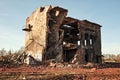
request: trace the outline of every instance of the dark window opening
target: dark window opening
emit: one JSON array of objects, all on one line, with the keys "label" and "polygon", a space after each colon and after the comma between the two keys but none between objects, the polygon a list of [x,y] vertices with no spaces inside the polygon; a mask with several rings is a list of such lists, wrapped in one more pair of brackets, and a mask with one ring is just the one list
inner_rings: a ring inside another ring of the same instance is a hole
[{"label": "dark window opening", "polygon": [[98,56],[96,58],[96,63],[100,63],[101,62],[101,58],[102,57]]},{"label": "dark window opening", "polygon": [[89,55],[90,57],[89,53],[90,54],[88,50],[89,49],[85,49],[85,61],[88,62],[89,62]]},{"label": "dark window opening", "polygon": [[96,39],[97,38],[93,35],[91,35],[90,38],[90,44],[93,45],[95,43]]},{"label": "dark window opening", "polygon": [[88,54],[86,52],[85,57],[85,61],[88,62]]},{"label": "dark window opening", "polygon": [[75,54],[76,54],[76,49],[72,49],[70,50],[64,50],[64,55],[63,53],[64,60],[65,62],[69,62],[73,60],[71,59],[73,59]]},{"label": "dark window opening", "polygon": [[41,7],[40,10],[41,13],[44,9],[44,7]]}]

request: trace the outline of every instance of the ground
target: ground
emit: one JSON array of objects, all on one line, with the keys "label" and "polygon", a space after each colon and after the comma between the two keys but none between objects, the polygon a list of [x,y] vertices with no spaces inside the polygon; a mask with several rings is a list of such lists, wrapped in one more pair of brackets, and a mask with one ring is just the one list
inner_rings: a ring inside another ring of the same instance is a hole
[{"label": "ground", "polygon": [[73,67],[75,68],[71,67],[62,67],[64,68],[57,67],[53,67],[37,66],[21,66],[17,67],[1,67],[0,70],[0,80],[120,80],[120,70],[119,66],[117,67],[110,68],[110,67],[98,68],[92,67],[94,68],[84,68],[78,67],[80,68]]}]

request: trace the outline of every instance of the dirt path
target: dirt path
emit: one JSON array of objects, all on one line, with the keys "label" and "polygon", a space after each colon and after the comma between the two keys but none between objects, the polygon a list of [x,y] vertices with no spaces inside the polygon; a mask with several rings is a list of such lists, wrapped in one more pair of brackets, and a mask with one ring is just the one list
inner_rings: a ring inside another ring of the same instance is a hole
[{"label": "dirt path", "polygon": [[94,68],[90,69],[80,68],[56,68],[40,67],[19,67],[17,68],[0,68],[0,80],[22,80],[20,79],[25,80],[120,80],[120,68],[108,68],[98,69]]}]

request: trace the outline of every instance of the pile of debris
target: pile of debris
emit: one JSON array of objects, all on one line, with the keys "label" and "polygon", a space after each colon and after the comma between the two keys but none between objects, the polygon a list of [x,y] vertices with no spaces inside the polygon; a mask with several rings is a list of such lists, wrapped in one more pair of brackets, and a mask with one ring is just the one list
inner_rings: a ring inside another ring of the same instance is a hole
[{"label": "pile of debris", "polygon": [[[98,69],[103,68],[111,68],[109,67],[116,68],[120,68],[120,64],[118,63],[111,63],[97,64],[89,62],[84,64],[74,63],[76,64],[72,63],[67,63],[65,62],[59,63],[54,60],[54,59],[44,61],[46,62],[41,63],[33,58],[33,57],[25,53],[21,53],[23,54],[14,54],[3,56],[0,57],[0,67],[5,67],[9,68],[12,67],[27,66],[42,66],[52,68],[85,68],[90,69],[94,68]],[[29,62],[30,60],[30,64]]]},{"label": "pile of debris", "polygon": [[[24,66],[22,65],[26,66],[24,65],[29,66],[27,65],[32,66],[41,65],[42,64],[43,66],[50,67],[63,68],[68,67],[72,68],[85,67],[91,67],[91,66],[87,65],[89,64],[85,65],[86,64],[82,65],[78,64],[66,63],[62,62],[64,63],[59,63],[57,62],[53,59],[45,61],[44,63],[41,63],[33,58],[33,57],[25,53],[21,53],[23,54],[12,54],[4,56],[1,56],[0,59],[0,67],[9,67],[7,68],[12,67]],[[93,68],[94,63],[93,65],[91,62]],[[29,62],[30,60],[30,64]]]},{"label": "pile of debris", "polygon": [[19,66],[23,64],[24,64],[24,60],[26,59],[27,55],[24,53],[20,54],[14,54],[3,56],[0,57],[0,67],[4,67],[2,66],[7,67],[12,67]]}]

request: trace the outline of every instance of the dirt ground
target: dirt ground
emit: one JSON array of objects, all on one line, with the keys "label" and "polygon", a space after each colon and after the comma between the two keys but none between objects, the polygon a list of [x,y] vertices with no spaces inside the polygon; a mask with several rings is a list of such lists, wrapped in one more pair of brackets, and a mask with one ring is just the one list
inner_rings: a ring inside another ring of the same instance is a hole
[{"label": "dirt ground", "polygon": [[56,63],[53,61],[47,61],[44,63],[40,64],[36,63],[38,65],[29,65],[29,66],[23,63],[25,58],[26,54],[15,54],[17,55],[13,55],[1,56],[0,59],[0,80],[120,80],[120,63],[110,62],[105,63],[101,64],[88,63],[84,64],[80,64],[74,63],[76,64],[66,63]]},{"label": "dirt ground", "polygon": [[32,66],[21,66],[19,67],[10,68],[2,67],[0,69],[0,80],[120,80],[120,70],[119,66],[118,68],[113,67],[115,68],[99,68],[101,69],[93,68],[76,68],[66,67],[62,68],[52,67],[34,66],[30,67]]}]

